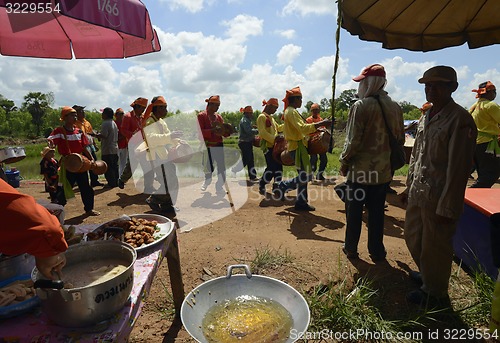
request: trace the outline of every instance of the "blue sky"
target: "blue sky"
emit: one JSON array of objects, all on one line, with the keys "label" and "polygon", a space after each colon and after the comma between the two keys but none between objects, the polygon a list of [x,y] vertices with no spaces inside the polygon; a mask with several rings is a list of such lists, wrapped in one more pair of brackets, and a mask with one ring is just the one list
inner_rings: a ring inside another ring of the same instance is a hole
[{"label": "blue sky", "polygon": [[[0,94],[20,104],[24,95],[31,91],[54,92],[56,106],[79,104],[98,109],[108,106],[113,108],[122,107],[127,110],[132,100],[139,96],[150,98],[156,95],[165,95],[170,110],[190,111],[205,108],[204,99],[213,94],[221,94],[221,111],[236,111],[247,104],[261,110],[261,99],[272,97],[283,98],[286,89],[299,85],[303,92],[304,100],[318,102],[323,98],[331,98],[331,82],[335,49],[334,34],[336,26],[336,5],[333,0],[144,0],[162,44],[162,52],[121,60],[74,60],[68,61],[19,58],[0,56]],[[418,106],[425,102],[423,87],[416,82],[425,70],[435,65],[442,64],[453,66],[458,72],[460,87],[454,95],[455,100],[463,106],[470,106],[475,100],[471,90],[481,82],[490,80],[497,85],[500,81],[500,45],[471,50],[464,46],[425,53],[383,49],[380,43],[363,42],[342,29],[340,52],[341,59],[337,79],[337,97],[341,91],[357,87],[351,79],[366,65],[379,62],[385,66],[388,77],[387,91],[396,101],[407,101]]]}]

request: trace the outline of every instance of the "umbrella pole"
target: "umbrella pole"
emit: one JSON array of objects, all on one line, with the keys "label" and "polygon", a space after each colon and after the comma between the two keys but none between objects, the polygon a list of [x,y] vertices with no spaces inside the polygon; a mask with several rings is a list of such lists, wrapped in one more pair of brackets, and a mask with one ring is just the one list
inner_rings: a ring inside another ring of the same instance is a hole
[{"label": "umbrella pole", "polygon": [[[233,213],[235,213],[236,212],[229,187],[228,186],[227,178],[227,174],[225,170],[224,171],[224,185],[226,193],[227,194],[229,203]],[[204,145],[207,151],[208,162],[213,168],[213,161],[211,151],[208,146]],[[224,146],[222,146],[222,150],[221,153],[224,154]],[[223,176],[219,173],[218,173],[217,178]],[[217,171],[219,172],[219,165],[217,165]],[[214,171],[215,170],[210,171],[213,173]]]},{"label": "umbrella pole", "polygon": [[336,50],[334,66],[334,70],[332,78],[332,91],[331,112],[331,116],[332,120],[330,128],[330,140],[329,145],[328,152],[332,153],[333,149],[333,134],[335,119],[335,102],[336,82],[336,78],[337,74],[340,55],[339,42],[340,44],[340,34],[342,18],[341,13],[341,0],[337,0],[338,7],[337,8],[337,28],[335,37],[336,45]]}]

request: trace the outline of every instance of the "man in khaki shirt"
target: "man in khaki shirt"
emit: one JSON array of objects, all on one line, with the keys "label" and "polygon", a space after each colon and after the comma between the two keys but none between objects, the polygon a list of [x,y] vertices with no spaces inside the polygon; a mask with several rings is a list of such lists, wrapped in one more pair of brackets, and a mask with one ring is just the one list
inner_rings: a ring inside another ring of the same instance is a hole
[{"label": "man in khaki shirt", "polygon": [[411,157],[407,180],[407,188],[402,196],[403,202],[407,202],[406,217],[404,229],[405,242],[420,272],[412,271],[409,276],[421,287],[407,294],[407,300],[415,304],[449,307],[448,288],[453,252],[452,238],[455,232],[458,220],[463,210],[465,188],[471,167],[477,134],[476,126],[470,114],[461,106],[455,103],[450,95],[458,88],[457,75],[453,68],[446,66],[436,66],[426,71],[417,82],[425,84],[426,99],[434,105],[424,113],[419,122]]}]

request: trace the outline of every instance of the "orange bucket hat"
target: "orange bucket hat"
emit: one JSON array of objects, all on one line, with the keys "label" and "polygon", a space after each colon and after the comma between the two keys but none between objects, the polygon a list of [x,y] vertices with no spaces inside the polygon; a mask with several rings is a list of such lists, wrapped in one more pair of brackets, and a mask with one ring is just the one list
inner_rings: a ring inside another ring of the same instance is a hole
[{"label": "orange bucket hat", "polygon": [[71,113],[76,113],[76,110],[73,108],[68,106],[64,106],[61,111],[61,115],[60,120],[62,121]]}]

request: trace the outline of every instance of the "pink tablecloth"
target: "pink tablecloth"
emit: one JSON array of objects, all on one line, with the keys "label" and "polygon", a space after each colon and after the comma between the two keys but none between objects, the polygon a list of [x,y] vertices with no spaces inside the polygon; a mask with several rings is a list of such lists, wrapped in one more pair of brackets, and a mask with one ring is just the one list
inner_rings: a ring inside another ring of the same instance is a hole
[{"label": "pink tablecloth", "polygon": [[[155,275],[167,250],[169,238],[138,254],[134,267],[134,285],[129,300],[123,309],[107,322],[93,327],[74,329],[64,328],[51,323],[39,306],[28,314],[0,321],[0,342],[19,343],[32,342],[30,343],[41,342],[126,342],[139,315],[143,306],[143,301],[148,294]],[[98,225],[84,225],[77,227],[77,231],[87,232],[96,228]]]}]

